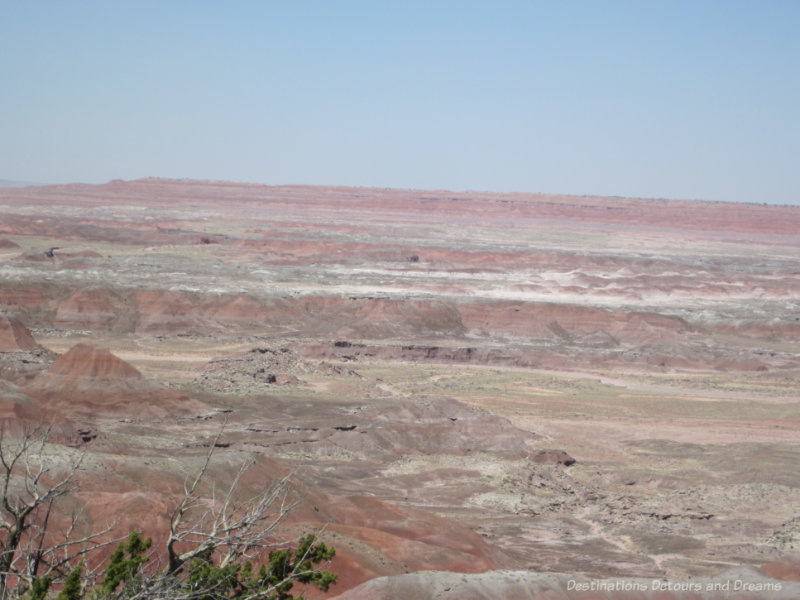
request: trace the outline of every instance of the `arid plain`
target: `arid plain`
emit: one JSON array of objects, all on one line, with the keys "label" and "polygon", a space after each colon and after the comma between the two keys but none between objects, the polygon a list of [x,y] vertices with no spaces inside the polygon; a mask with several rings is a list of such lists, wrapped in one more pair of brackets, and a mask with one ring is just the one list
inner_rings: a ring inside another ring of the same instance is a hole
[{"label": "arid plain", "polygon": [[[705,593],[654,590],[651,582],[742,581],[744,587],[730,598],[797,598],[800,577],[800,207],[522,194],[283,186],[150,179],[94,185],[0,188],[0,414],[7,428],[39,420],[57,423],[52,456],[87,452],[79,498],[97,524],[115,516],[123,528],[139,527],[157,539],[185,480],[216,442],[213,470],[222,485],[248,456],[257,462],[244,483],[254,490],[288,474],[300,503],[284,526],[287,539],[314,527],[338,550],[332,566],[341,579],[328,596],[346,598],[707,598]],[[642,581],[648,591],[581,591],[574,582]]]}]

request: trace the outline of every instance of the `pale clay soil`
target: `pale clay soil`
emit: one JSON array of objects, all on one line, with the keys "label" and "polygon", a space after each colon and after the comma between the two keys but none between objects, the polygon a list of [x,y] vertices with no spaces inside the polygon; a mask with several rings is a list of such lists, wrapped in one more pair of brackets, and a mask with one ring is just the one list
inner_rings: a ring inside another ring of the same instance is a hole
[{"label": "pale clay soil", "polygon": [[[0,237],[18,245],[0,252],[0,306],[54,354],[34,357],[12,347],[3,348],[1,400],[9,419],[31,418],[32,411],[63,421],[60,431],[89,453],[95,490],[107,500],[92,505],[99,518],[112,507],[160,515],[224,422],[219,474],[246,455],[258,458],[257,482],[291,471],[305,500],[290,527],[324,527],[339,551],[334,563],[344,598],[648,597],[568,592],[569,578],[689,581],[739,569],[747,582],[767,577],[760,569],[800,553],[800,385],[800,209],[588,198],[255,186],[146,180],[85,186],[0,190]],[[80,341],[108,349],[122,362],[57,367],[59,376],[46,370],[56,354],[64,355]],[[368,580],[422,570],[446,571],[420,591],[417,579]],[[785,581],[783,591],[730,597],[789,598],[794,588]]]}]

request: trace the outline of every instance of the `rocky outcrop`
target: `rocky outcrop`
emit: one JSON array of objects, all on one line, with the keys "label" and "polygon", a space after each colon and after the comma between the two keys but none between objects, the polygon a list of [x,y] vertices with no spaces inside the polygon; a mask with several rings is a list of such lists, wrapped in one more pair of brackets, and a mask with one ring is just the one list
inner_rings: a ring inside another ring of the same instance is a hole
[{"label": "rocky outcrop", "polygon": [[245,352],[213,359],[204,368],[200,376],[195,379],[194,383],[208,390],[220,393],[242,395],[267,393],[277,386],[294,386],[303,384],[302,376],[313,374],[342,377],[357,376],[355,372],[349,369],[324,362],[304,360],[293,348],[283,346],[275,347],[261,346]]},{"label": "rocky outcrop", "polygon": [[409,402],[397,402],[389,406],[364,411],[362,416],[367,420],[369,427],[361,431],[337,431],[330,439],[338,447],[348,449],[359,454],[369,455],[378,452],[394,456],[409,453],[434,454],[468,454],[474,452],[489,452],[510,457],[522,457],[528,452],[527,442],[536,439],[537,435],[516,428],[504,418],[480,409],[473,408],[454,400],[444,398],[413,403]]},{"label": "rocky outcrop", "polygon": [[49,350],[38,345],[27,327],[15,317],[0,313],[0,378],[13,382],[18,385],[23,385],[29,382],[52,364],[57,355]]},{"label": "rocky outcrop", "polygon": [[39,346],[31,351],[22,351],[0,352],[0,378],[13,382],[18,385],[25,385],[29,383],[49,367],[57,357],[57,354],[45,348]]},{"label": "rocky outcrop", "polygon": [[547,449],[545,450],[540,450],[533,453],[529,456],[529,460],[536,463],[543,464],[550,464],[570,466],[576,463],[575,459],[563,450],[555,449]]}]

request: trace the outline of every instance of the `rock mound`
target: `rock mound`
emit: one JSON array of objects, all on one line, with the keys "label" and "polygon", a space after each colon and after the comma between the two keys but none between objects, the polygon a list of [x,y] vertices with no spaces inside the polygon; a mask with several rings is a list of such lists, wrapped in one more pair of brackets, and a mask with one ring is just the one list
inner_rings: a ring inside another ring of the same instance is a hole
[{"label": "rock mound", "polygon": [[195,383],[217,393],[247,395],[268,392],[270,387],[278,385],[299,385],[304,382],[298,377],[307,374],[347,375],[354,372],[324,363],[314,363],[303,359],[292,349],[285,347],[276,348],[258,347],[246,352],[213,360],[208,363],[199,377],[195,379]]},{"label": "rock mound", "polygon": [[569,466],[573,465],[576,462],[574,458],[564,451],[559,449],[548,449],[535,452],[528,458],[533,462],[541,464],[551,464]]},{"label": "rock mound", "polygon": [[81,403],[110,405],[124,398],[136,397],[144,393],[158,390],[162,387],[145,379],[137,369],[108,350],[100,348],[88,343],[79,343],[53,362],[50,367],[31,382],[26,391],[34,397],[52,402],[65,401],[72,407],[78,409]]},{"label": "rock mound", "polygon": [[464,455],[476,452],[488,452],[516,458],[526,456],[529,451],[528,441],[536,440],[538,435],[516,428],[506,419],[483,410],[470,407],[448,397],[416,403],[398,401],[389,406],[364,410],[359,416],[362,426],[339,427],[328,439],[336,448],[348,450],[358,456],[397,456],[405,454],[447,454]]},{"label": "rock mound", "polygon": [[0,378],[13,382],[18,385],[24,385],[30,382],[48,368],[57,357],[57,354],[40,346],[31,351],[8,351],[0,352]]},{"label": "rock mound", "polygon": [[6,238],[0,238],[0,249],[17,249],[21,247],[18,244]]},{"label": "rock mound", "polygon": [[38,345],[29,330],[17,318],[0,313],[0,378],[22,385],[30,381],[48,367],[56,357],[54,353]]},{"label": "rock mound", "polygon": [[0,313],[0,352],[29,351],[36,349],[37,345],[29,330],[15,317]]},{"label": "rock mound", "polygon": [[208,406],[144,378],[135,367],[106,350],[87,343],[79,343],[55,361],[52,365],[25,388],[26,393],[52,407],[58,407],[68,413],[110,414],[132,416],[140,418],[160,418],[168,415],[177,416],[207,412]]},{"label": "rock mound", "polygon": [[80,389],[86,387],[92,388],[98,385],[118,385],[135,386],[144,379],[139,371],[134,367],[109,351],[87,343],[79,343],[55,361],[47,371],[48,382],[66,387]]}]

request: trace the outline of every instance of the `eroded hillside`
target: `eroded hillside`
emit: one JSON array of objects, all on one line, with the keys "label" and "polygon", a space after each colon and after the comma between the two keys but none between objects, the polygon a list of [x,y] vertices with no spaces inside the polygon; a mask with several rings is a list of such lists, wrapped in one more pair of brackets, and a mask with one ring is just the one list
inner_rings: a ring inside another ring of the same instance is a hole
[{"label": "eroded hillside", "polygon": [[[147,532],[158,536],[186,477],[215,443],[216,476],[222,482],[243,459],[256,461],[246,485],[255,490],[288,474],[300,503],[286,524],[286,536],[319,527],[337,548],[338,594],[375,577],[425,570],[479,573],[508,569],[556,577],[551,589],[534,577],[527,585],[565,594],[568,578],[711,578],[741,566],[745,577],[798,577],[792,555],[800,549],[800,477],[795,470],[800,454],[800,210],[790,207],[583,197],[268,186],[190,181],[142,180],[105,184],[0,189],[0,399],[5,427],[43,420],[54,423],[53,453],[87,452],[86,508],[98,522],[111,513],[130,515],[130,527],[148,513]],[[459,593],[486,598],[487,580],[475,576]],[[389,590],[379,580],[364,590]],[[498,575],[509,591],[517,584]]]}]

